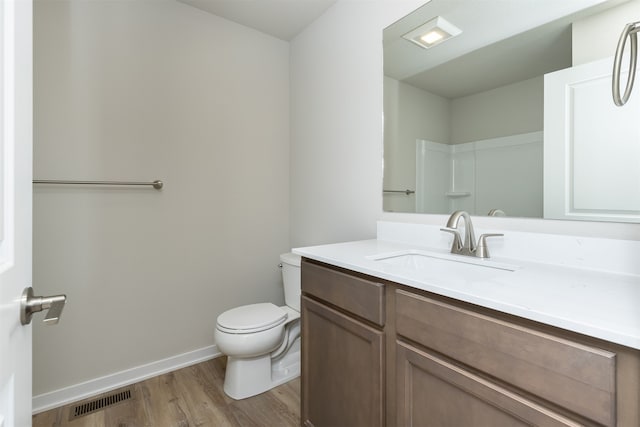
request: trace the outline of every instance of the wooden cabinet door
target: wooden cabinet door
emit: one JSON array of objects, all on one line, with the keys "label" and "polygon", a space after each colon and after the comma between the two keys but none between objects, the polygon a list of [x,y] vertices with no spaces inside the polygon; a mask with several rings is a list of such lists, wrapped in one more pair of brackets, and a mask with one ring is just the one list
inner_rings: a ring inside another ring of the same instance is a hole
[{"label": "wooden cabinet door", "polygon": [[397,409],[399,426],[433,427],[488,426],[494,427],[537,426],[579,426],[580,424],[571,420],[496,384],[446,361],[435,355],[401,342],[397,342],[397,388],[398,392]]},{"label": "wooden cabinet door", "polygon": [[358,321],[303,295],[302,300],[302,424],[311,427],[333,427],[337,426],[362,427],[384,426],[384,347],[383,332]]}]

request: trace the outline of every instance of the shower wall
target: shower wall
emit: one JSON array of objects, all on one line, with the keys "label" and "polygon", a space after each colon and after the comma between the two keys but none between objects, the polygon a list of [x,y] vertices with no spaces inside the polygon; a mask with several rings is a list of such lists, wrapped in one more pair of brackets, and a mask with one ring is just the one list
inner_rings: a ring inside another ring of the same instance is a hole
[{"label": "shower wall", "polygon": [[507,136],[452,145],[423,140],[416,140],[416,212],[448,214],[457,210],[464,210],[473,215],[488,215],[491,210],[498,209],[508,216],[536,218],[542,218],[543,197],[542,193],[543,165],[543,131]]},{"label": "shower wall", "polygon": [[36,318],[34,330],[33,387],[35,397],[197,349],[212,351],[215,317],[229,307],[256,302],[283,303],[278,254],[289,250],[289,44],[172,0],[132,1],[36,0],[34,18],[34,179],[147,180],[162,179],[166,186],[160,191],[149,188],[108,188],[61,186],[34,186],[34,287],[39,295],[66,293],[69,299],[60,323],[53,328],[43,327]]}]

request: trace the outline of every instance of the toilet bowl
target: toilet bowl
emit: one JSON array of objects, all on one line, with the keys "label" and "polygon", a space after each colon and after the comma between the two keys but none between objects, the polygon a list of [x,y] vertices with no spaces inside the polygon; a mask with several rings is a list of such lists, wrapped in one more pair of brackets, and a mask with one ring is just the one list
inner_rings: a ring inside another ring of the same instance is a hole
[{"label": "toilet bowl", "polygon": [[291,253],[280,255],[283,278],[286,305],[281,307],[271,303],[262,303],[246,305],[228,310],[218,316],[215,331],[215,340],[219,351],[228,356],[224,384],[224,390],[227,395],[235,399],[242,399],[259,394],[299,376],[300,368],[300,257]]}]

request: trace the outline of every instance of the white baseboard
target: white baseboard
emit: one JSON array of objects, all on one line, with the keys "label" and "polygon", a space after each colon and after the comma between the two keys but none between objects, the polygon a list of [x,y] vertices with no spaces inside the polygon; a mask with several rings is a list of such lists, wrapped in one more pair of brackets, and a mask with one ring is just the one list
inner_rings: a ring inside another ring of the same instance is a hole
[{"label": "white baseboard", "polygon": [[178,369],[218,357],[222,355],[215,344],[207,347],[174,356],[98,378],[32,397],[32,412],[35,414],[64,405],[131,384]]}]

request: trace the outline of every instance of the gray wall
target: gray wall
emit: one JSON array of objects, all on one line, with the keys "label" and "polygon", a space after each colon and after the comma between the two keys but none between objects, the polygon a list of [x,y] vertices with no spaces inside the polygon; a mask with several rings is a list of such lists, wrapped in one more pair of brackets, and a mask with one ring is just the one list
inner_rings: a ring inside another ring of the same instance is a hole
[{"label": "gray wall", "polygon": [[159,178],[167,182],[164,190],[124,188],[34,187],[34,286],[38,294],[66,293],[69,299],[60,325],[45,330],[37,320],[34,329],[34,395],[212,345],[216,316],[227,308],[253,302],[283,303],[278,254],[289,251],[289,44],[174,1],[35,1],[35,101],[34,176],[42,179],[147,180]]},{"label": "gray wall", "polygon": [[632,22],[640,15],[640,0],[631,0],[597,15],[587,17],[572,24],[572,64],[577,65],[608,57],[614,56],[619,37],[624,27],[627,23]]},{"label": "gray wall", "polygon": [[[450,143],[451,104],[450,100],[386,76],[384,76],[384,188],[396,190],[416,189],[416,140],[421,139],[446,144]],[[407,195],[400,193],[384,193],[383,198],[384,211],[415,212],[416,206],[416,195]]]},{"label": "gray wall", "polygon": [[453,99],[451,103],[451,143],[455,144],[539,131],[543,130],[543,119],[544,107],[543,102],[544,86],[543,75],[534,78],[507,85],[491,90],[468,96]]}]

